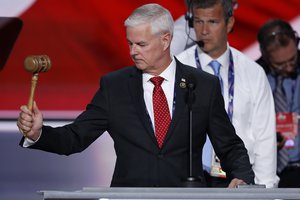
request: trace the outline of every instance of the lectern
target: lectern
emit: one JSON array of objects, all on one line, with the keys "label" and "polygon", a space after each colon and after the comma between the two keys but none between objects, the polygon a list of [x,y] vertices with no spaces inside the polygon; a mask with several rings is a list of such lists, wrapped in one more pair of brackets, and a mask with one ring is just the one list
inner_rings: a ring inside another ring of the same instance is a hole
[{"label": "lectern", "polygon": [[56,200],[60,199],[69,200],[117,200],[137,200],[137,199],[141,200],[145,199],[150,200],[173,200],[208,199],[220,200],[225,199],[241,199],[239,200],[251,199],[255,200],[258,199],[262,200],[266,199],[270,200],[279,199],[300,199],[300,189],[296,188],[275,188],[271,189],[261,188],[236,188],[232,189],[226,188],[83,188],[82,190],[69,192],[65,191],[40,191],[39,193],[43,196],[44,200]]}]

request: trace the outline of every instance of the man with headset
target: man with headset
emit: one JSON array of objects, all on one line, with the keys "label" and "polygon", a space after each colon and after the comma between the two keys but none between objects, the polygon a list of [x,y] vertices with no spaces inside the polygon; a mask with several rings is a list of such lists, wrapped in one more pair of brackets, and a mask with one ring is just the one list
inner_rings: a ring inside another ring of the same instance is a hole
[{"label": "man with headset", "polygon": [[[184,0],[185,5],[188,9],[188,11],[183,15],[178,18],[174,23],[174,31],[173,38],[171,44],[171,52],[174,56],[180,53],[190,47],[194,45],[196,40],[196,36],[194,28],[192,26],[193,21],[189,19],[191,19],[192,14],[190,10],[191,4],[191,0]],[[237,0],[232,0],[233,4],[233,8],[235,11],[238,7],[238,3]]]},{"label": "man with headset", "polygon": [[[233,2],[230,0],[192,0],[190,8],[192,24],[196,33],[197,43],[177,56],[180,61],[186,64],[218,76],[223,93],[227,113],[236,130],[237,135],[243,140],[248,151],[252,168],[255,173],[255,183],[264,185],[269,188],[277,186],[278,178],[276,175],[276,141],[274,105],[271,90],[265,74],[261,67],[256,63],[234,48],[229,46],[228,41],[228,35],[232,30],[234,23],[233,10]],[[228,181],[225,174],[221,169],[219,161],[214,155],[208,141],[206,147],[203,152],[203,163],[206,174],[207,181],[211,187],[222,187],[226,186]]]},{"label": "man with headset", "polygon": [[[297,119],[300,113],[300,52],[298,48],[299,38],[296,32],[294,31],[289,23],[279,19],[273,19],[264,24],[259,31],[257,37],[262,55],[257,61],[265,70],[274,95],[275,107],[277,115],[276,120],[277,124],[278,142],[278,153],[277,172],[280,178],[279,187],[300,187],[300,154],[299,119]],[[285,126],[293,127],[291,132],[281,129]],[[281,121],[282,118],[294,120]]]}]

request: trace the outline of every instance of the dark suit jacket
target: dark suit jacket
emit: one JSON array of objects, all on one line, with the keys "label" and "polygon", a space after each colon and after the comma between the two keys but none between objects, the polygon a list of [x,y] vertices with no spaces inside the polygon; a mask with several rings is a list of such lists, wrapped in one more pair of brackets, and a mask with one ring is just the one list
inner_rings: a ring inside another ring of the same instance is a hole
[{"label": "dark suit jacket", "polygon": [[57,128],[52,128],[48,126],[43,126],[41,137],[36,144],[30,147],[60,154],[68,155],[85,149],[105,131],[108,131],[113,139],[117,158],[111,186],[138,187],[149,187],[153,186],[170,187],[178,187],[189,174],[189,114],[186,102],[187,89],[179,86],[182,78],[188,80],[192,76],[196,84],[193,108],[193,176],[203,178],[202,163],[202,148],[206,139],[207,132],[224,169],[230,178],[239,178],[249,183],[254,183],[254,176],[245,147],[241,139],[236,135],[224,108],[223,98],[221,93],[218,79],[207,73],[198,71],[192,67],[186,66],[176,60],[175,109],[170,127],[167,134],[162,149],[159,148],[155,138],[151,122],[147,113],[143,95],[142,78],[142,72],[135,67],[125,68],[102,77],[99,89],[85,111],[72,124]]}]

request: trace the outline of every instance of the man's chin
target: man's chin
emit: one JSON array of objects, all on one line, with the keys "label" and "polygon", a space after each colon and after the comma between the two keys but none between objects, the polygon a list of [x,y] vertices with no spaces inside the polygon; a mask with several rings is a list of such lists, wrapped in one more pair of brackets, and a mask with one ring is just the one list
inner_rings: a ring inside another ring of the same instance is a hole
[{"label": "man's chin", "polygon": [[135,65],[138,69],[143,70],[146,68],[145,66],[137,63],[135,63]]}]

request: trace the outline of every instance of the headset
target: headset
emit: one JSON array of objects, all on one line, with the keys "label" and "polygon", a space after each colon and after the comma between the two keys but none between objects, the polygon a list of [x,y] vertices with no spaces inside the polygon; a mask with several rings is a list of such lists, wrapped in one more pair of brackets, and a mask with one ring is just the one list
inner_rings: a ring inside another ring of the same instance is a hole
[{"label": "headset", "polygon": [[185,14],[185,20],[187,21],[188,25],[189,28],[193,28],[193,22],[192,7],[192,0],[186,0],[187,8],[187,12]]},{"label": "headset", "polygon": [[187,10],[185,14],[185,17],[184,17],[187,22],[189,27],[192,28],[194,27],[193,22],[193,16],[192,11],[193,5],[192,7],[193,1],[191,0],[186,0],[187,8]]},{"label": "headset", "polygon": [[192,6],[192,0],[186,0],[186,4],[188,9],[187,10],[186,14],[185,15],[186,24],[185,27],[185,31],[188,37],[187,42],[186,40],[185,50],[188,46],[188,39],[189,39],[195,43],[201,48],[205,47],[204,46],[204,42],[202,41],[198,41],[192,38],[190,35],[191,28],[193,28],[193,23]]},{"label": "headset", "polygon": [[[192,12],[193,6],[193,0],[186,0],[187,8],[187,12],[185,14],[185,20],[187,21],[188,25],[189,28],[193,28],[193,16]],[[228,12],[228,17],[234,16],[233,15],[233,11],[234,9],[237,9],[238,5],[236,1],[234,4],[233,2],[233,8],[232,8],[233,10],[231,10]]]}]

